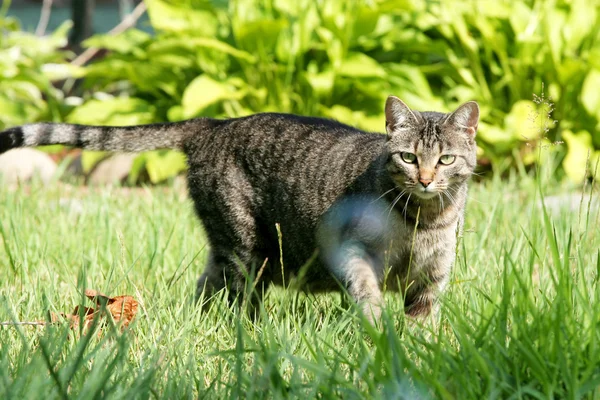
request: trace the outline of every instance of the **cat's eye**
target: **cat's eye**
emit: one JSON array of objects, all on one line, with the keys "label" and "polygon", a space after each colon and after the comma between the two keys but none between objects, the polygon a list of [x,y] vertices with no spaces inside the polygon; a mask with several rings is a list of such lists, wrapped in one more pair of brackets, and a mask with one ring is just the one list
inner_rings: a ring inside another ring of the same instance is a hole
[{"label": "cat's eye", "polygon": [[440,157],[439,162],[444,165],[448,165],[452,164],[455,160],[456,157],[453,155],[444,155]]},{"label": "cat's eye", "polygon": [[417,158],[415,154],[407,152],[401,152],[400,155],[403,161],[407,163],[411,163],[411,164],[416,162]]}]

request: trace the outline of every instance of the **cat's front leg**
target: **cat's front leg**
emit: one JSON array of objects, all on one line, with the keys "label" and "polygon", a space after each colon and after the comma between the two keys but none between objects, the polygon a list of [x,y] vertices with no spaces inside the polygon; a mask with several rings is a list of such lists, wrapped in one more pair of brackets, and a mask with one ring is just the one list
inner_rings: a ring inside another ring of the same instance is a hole
[{"label": "cat's front leg", "polygon": [[373,324],[379,321],[383,304],[383,298],[380,286],[380,268],[372,258],[357,254],[352,254],[340,265],[336,275],[341,277],[346,286],[348,292],[356,302],[367,319]]},{"label": "cat's front leg", "polygon": [[445,288],[449,280],[453,257],[449,251],[449,253],[431,260],[424,266],[420,270],[414,279],[410,282],[408,287],[405,291],[405,313],[411,317],[424,318],[430,315],[437,316],[439,309],[439,305],[438,298]]}]

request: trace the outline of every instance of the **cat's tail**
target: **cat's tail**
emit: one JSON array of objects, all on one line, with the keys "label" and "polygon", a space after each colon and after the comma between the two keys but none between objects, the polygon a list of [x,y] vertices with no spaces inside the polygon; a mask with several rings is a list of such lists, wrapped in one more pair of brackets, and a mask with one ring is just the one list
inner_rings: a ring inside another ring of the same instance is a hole
[{"label": "cat's tail", "polygon": [[0,154],[14,148],[58,144],[72,146],[84,149],[123,152],[136,152],[159,149],[182,149],[185,143],[185,138],[209,125],[207,119],[197,119],[180,122],[119,127],[111,126],[92,126],[57,123],[36,123],[10,128],[0,133]]}]

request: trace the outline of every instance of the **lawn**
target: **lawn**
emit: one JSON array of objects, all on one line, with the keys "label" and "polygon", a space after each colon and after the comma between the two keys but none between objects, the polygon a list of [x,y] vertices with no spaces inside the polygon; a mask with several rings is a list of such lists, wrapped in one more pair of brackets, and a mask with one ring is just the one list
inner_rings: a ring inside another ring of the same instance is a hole
[{"label": "lawn", "polygon": [[[89,334],[71,330],[67,323],[42,326],[0,326],[0,398],[271,398],[433,398],[456,399],[508,398],[600,398],[600,297],[598,282],[600,274],[600,217],[597,191],[576,189],[549,180],[516,174],[472,184],[464,234],[460,244],[452,279],[443,300],[440,323],[404,321],[400,296],[389,293],[382,329],[374,329],[341,304],[340,295],[306,295],[277,288],[266,297],[262,316],[254,321],[230,308],[219,298],[205,314],[192,304],[196,281],[207,258],[207,242],[181,187],[121,188],[89,188],[61,183],[44,188],[37,183],[14,189],[0,187],[0,320],[5,322],[46,320],[50,312],[70,312],[76,304],[92,305],[81,295],[87,287],[111,295],[130,294],[141,303],[135,322],[123,333],[109,325]],[[542,206],[541,198],[546,197],[547,213]]]}]

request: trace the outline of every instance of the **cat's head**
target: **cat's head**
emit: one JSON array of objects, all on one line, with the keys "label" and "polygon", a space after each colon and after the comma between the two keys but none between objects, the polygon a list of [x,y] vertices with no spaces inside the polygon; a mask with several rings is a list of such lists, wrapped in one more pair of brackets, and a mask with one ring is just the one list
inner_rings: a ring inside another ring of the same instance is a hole
[{"label": "cat's head", "polygon": [[472,174],[476,164],[476,148],[475,139],[479,116],[479,108],[476,102],[471,101],[463,104],[452,113],[446,114],[435,112],[420,112],[412,110],[397,97],[391,96],[387,99],[385,111],[388,140],[386,145],[389,155],[386,167],[395,183],[408,192],[412,193],[422,199],[437,198],[438,194],[468,179]]}]

